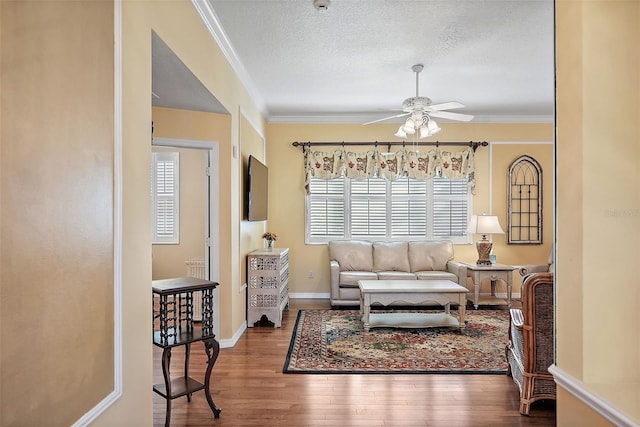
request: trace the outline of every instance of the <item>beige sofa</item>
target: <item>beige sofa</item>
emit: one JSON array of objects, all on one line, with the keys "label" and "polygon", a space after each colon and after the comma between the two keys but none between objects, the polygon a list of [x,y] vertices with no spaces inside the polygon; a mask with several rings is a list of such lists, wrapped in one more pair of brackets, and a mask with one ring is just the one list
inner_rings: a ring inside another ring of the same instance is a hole
[{"label": "beige sofa", "polygon": [[466,267],[462,264],[453,260],[454,254],[454,249],[452,241],[375,242],[358,240],[343,240],[329,242],[330,272],[331,287],[330,298],[331,306],[359,305],[360,294],[358,286],[358,280],[450,280],[466,287],[467,274]]}]

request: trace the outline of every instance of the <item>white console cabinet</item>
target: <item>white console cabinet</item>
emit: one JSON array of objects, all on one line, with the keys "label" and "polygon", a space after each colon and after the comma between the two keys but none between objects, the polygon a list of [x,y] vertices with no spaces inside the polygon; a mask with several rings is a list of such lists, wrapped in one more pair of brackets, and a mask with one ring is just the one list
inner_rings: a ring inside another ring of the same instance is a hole
[{"label": "white console cabinet", "polygon": [[248,297],[247,306],[247,327],[253,327],[259,321],[270,320],[276,328],[281,326],[283,310],[288,309],[289,301],[289,252],[288,248],[273,248],[269,250],[257,250],[248,254],[247,265]]}]

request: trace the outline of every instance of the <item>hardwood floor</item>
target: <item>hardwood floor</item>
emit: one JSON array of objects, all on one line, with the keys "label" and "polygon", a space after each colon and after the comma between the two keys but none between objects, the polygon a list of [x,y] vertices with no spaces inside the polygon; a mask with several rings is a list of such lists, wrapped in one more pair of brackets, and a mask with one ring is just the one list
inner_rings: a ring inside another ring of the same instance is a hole
[{"label": "hardwood floor", "polygon": [[[234,348],[222,349],[213,371],[211,388],[214,401],[222,410],[220,418],[214,419],[203,392],[194,393],[190,404],[185,397],[173,400],[171,426],[398,426],[555,426],[555,402],[538,402],[532,406],[531,415],[527,417],[518,414],[519,400],[517,385],[506,375],[448,375],[345,374],[323,375],[283,374],[282,369],[298,310],[309,308],[329,308],[328,300],[291,300],[289,312],[285,312],[281,328],[263,327],[249,328]],[[190,375],[201,381],[206,367],[206,358],[201,343],[192,345]],[[166,401],[154,392],[154,426],[164,426]],[[182,374],[184,351],[177,348],[172,355],[171,377]],[[154,383],[162,383],[160,361],[162,351],[154,346]]]}]

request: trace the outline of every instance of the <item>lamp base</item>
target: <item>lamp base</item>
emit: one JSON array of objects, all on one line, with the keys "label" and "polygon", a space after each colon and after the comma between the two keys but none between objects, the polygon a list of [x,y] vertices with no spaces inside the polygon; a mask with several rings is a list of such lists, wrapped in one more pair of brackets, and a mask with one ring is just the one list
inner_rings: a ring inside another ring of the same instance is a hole
[{"label": "lamp base", "polygon": [[492,265],[490,258],[490,254],[492,247],[492,243],[484,238],[476,242],[476,245],[479,257],[476,264],[479,265]]}]

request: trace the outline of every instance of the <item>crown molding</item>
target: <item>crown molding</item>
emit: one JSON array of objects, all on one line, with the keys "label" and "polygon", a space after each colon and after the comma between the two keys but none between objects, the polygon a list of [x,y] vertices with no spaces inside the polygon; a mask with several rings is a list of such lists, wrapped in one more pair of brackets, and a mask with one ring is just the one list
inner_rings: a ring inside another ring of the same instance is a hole
[{"label": "crown molding", "polygon": [[[284,115],[280,116],[274,115],[267,118],[267,122],[271,124],[361,124],[376,118],[370,114],[330,114],[326,115]],[[507,123],[546,123],[550,124],[555,122],[553,115],[482,115],[480,116],[475,116],[471,123],[498,123],[502,124]],[[402,121],[392,119],[383,123],[396,124]],[[453,121],[449,121],[445,119],[438,119],[438,122],[445,123],[458,123]]]},{"label": "crown molding", "polygon": [[247,91],[249,96],[256,105],[261,114],[266,117],[268,114],[265,102],[243,64],[240,60],[222,27],[217,16],[207,0],[190,0],[211,35],[238,78]]}]

